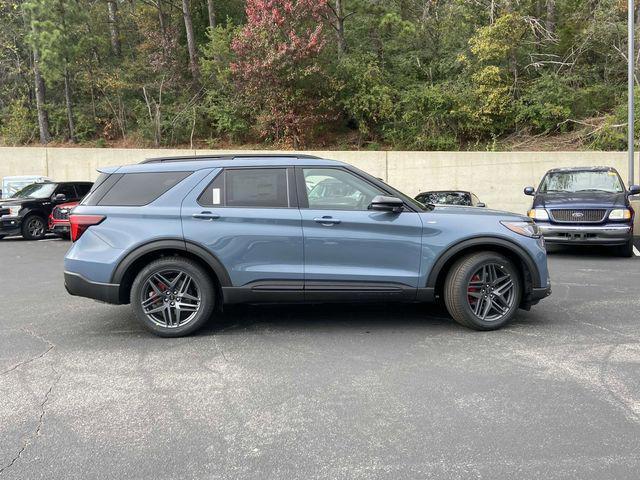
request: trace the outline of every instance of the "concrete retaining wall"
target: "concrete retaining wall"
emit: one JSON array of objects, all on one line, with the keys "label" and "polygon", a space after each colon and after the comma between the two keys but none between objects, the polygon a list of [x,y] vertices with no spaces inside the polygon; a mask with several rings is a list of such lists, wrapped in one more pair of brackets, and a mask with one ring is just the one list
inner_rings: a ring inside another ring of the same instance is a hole
[{"label": "concrete retaining wall", "polygon": [[[524,213],[530,205],[531,198],[522,194],[523,187],[530,185],[536,186],[545,172],[551,168],[565,166],[583,166],[606,165],[615,167],[626,182],[627,176],[627,155],[623,152],[416,152],[310,151],[306,153],[347,162],[383,179],[411,196],[425,190],[452,189],[472,190],[490,207]],[[97,178],[96,169],[103,166],[137,163],[146,158],[157,156],[182,155],[204,155],[214,153],[233,153],[241,151],[198,150],[107,149],[26,147],[22,148],[0,148],[0,176],[37,174],[46,175],[57,180],[84,180]],[[279,151],[259,151],[258,153],[276,153]]]}]

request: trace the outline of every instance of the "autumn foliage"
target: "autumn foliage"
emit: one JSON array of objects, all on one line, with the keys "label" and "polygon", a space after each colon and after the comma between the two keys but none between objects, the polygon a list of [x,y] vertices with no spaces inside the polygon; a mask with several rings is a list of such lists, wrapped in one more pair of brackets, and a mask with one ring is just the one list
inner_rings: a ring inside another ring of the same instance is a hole
[{"label": "autumn foliage", "polygon": [[298,146],[304,138],[328,113],[325,107],[327,103],[326,88],[328,81],[322,69],[321,58],[327,44],[326,29],[323,19],[327,17],[326,0],[247,0],[246,5],[247,22],[231,45],[237,59],[231,64],[231,72],[245,102],[257,113],[259,131],[262,136],[277,142],[282,141]]}]

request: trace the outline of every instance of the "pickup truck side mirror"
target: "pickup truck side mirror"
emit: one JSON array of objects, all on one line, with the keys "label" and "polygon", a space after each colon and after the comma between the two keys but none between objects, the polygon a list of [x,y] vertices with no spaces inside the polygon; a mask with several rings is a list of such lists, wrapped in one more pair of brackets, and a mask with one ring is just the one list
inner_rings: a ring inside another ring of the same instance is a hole
[{"label": "pickup truck side mirror", "polygon": [[628,191],[628,195],[636,195],[640,194],[640,185],[630,185]]},{"label": "pickup truck side mirror", "polygon": [[524,194],[527,195],[531,196],[535,195],[535,191],[534,187],[529,186],[524,188]]},{"label": "pickup truck side mirror", "polygon": [[389,196],[377,195],[372,200],[368,207],[369,210],[382,211],[386,211],[391,212],[398,213],[402,211],[404,206],[404,202],[398,198]]},{"label": "pickup truck side mirror", "polygon": [[53,200],[53,201],[57,203],[62,203],[66,201],[67,199],[66,195],[62,193],[61,193],[54,195]]}]

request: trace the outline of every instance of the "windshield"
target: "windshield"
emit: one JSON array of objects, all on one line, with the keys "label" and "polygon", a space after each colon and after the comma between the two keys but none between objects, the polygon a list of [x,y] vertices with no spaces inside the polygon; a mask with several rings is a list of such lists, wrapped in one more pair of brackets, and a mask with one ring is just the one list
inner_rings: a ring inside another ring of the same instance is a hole
[{"label": "windshield", "polygon": [[472,205],[471,199],[469,194],[462,192],[428,192],[419,196],[419,201],[426,204],[443,204],[447,205],[470,206]]},{"label": "windshield", "polygon": [[12,195],[12,198],[47,198],[51,196],[56,188],[56,184],[52,183],[34,183],[23,188]]},{"label": "windshield", "polygon": [[597,191],[613,193],[620,193],[624,191],[622,183],[618,175],[615,171],[586,171],[556,172],[548,173],[543,180],[539,189],[539,193],[560,192],[580,192]]}]

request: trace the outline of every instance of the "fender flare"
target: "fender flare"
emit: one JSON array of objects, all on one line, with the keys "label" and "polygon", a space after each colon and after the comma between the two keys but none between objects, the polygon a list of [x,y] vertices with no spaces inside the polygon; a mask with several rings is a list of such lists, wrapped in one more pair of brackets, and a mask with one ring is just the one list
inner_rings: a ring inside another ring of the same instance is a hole
[{"label": "fender flare", "polygon": [[147,254],[164,250],[179,250],[187,252],[197,257],[211,268],[216,275],[222,287],[232,286],[229,274],[218,258],[203,247],[197,244],[179,239],[160,239],[141,245],[130,252],[120,261],[113,274],[111,279],[111,283],[120,284],[126,272],[136,260]]},{"label": "fender flare", "polygon": [[507,249],[521,260],[529,271],[531,275],[532,285],[535,288],[541,287],[539,269],[529,254],[515,242],[504,238],[488,236],[481,236],[468,239],[453,245],[446,249],[436,260],[428,276],[426,288],[435,288],[437,280],[443,268],[449,260],[453,258],[460,252],[470,247],[491,246],[495,246]]}]

